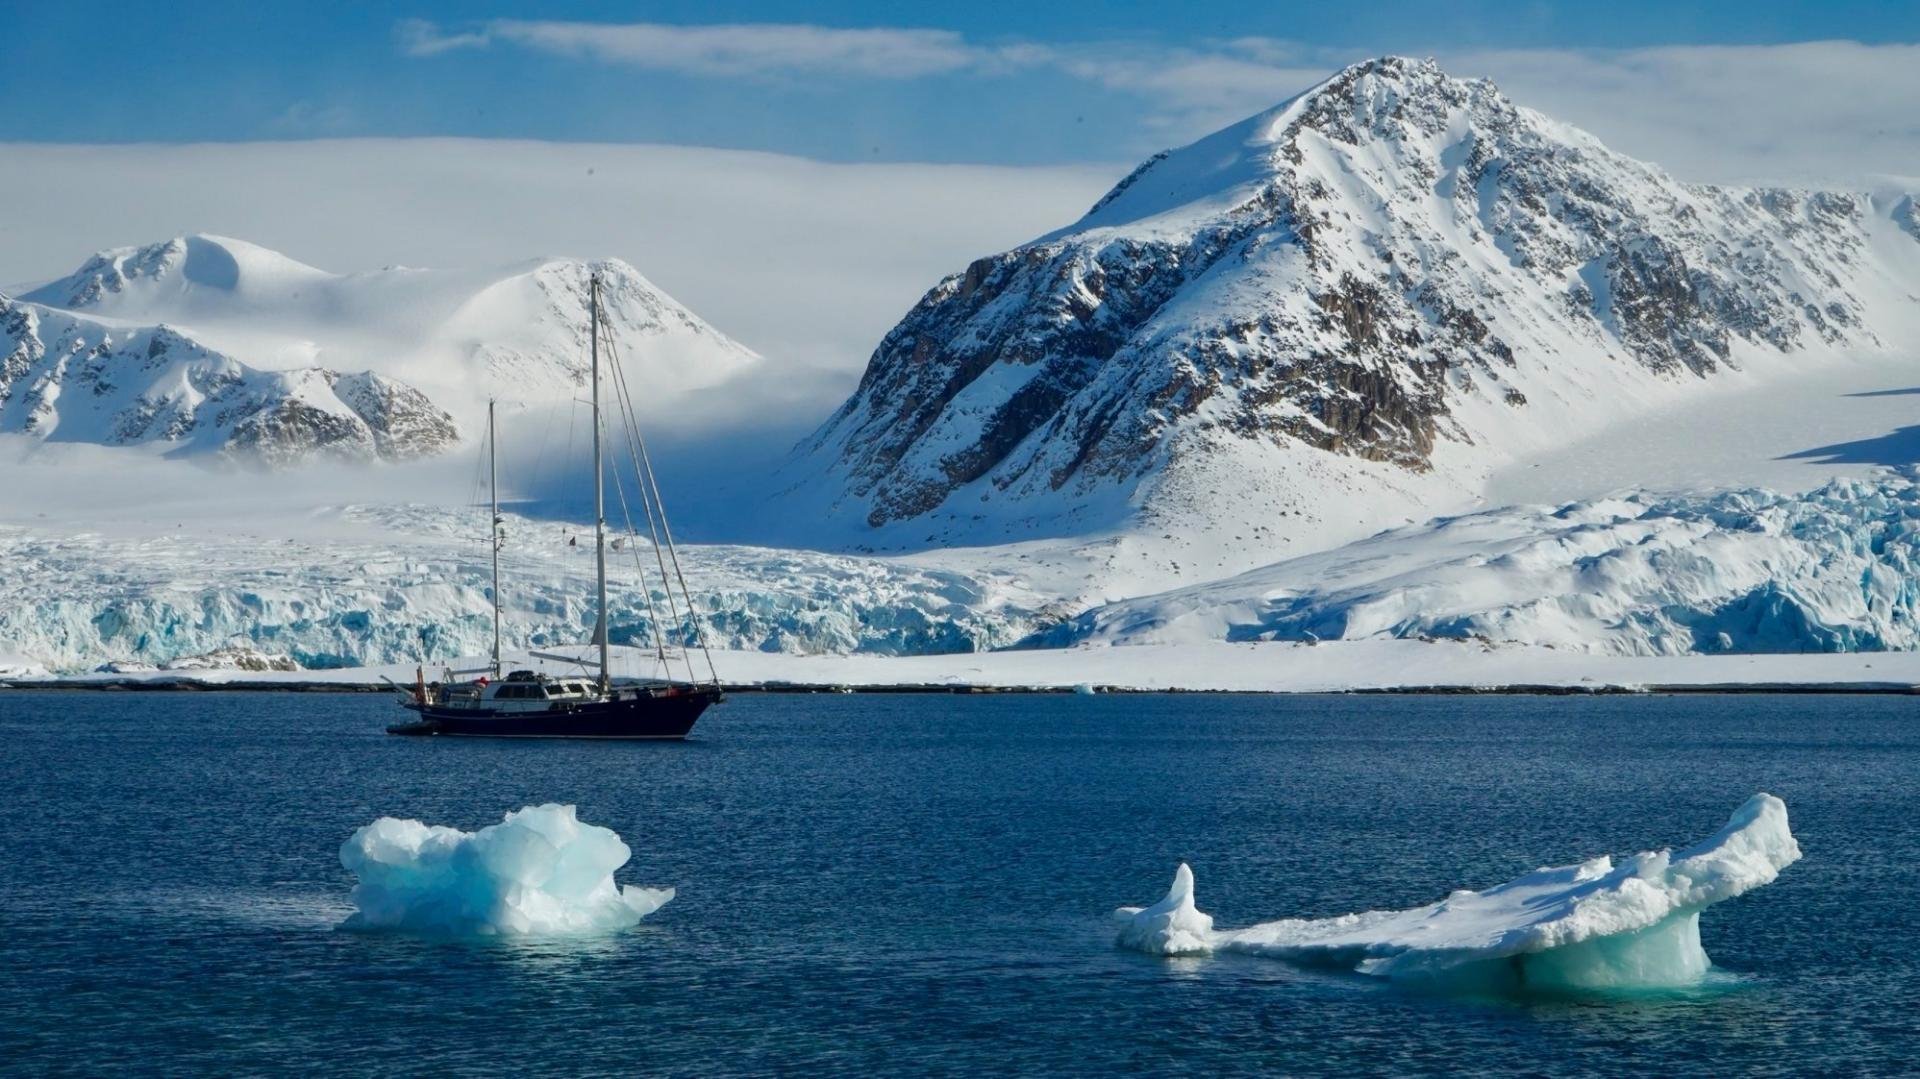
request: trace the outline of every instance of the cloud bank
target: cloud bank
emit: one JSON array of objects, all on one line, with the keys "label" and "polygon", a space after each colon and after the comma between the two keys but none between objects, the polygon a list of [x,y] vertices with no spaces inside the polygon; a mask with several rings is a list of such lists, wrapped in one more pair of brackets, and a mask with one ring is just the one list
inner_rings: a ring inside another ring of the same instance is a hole
[{"label": "cloud bank", "polygon": [[[1825,41],[1767,46],[1684,46],[1614,50],[1550,49],[1440,49],[1435,56],[1454,75],[1490,77],[1518,101],[1587,129],[1621,151],[1662,164],[1685,180],[1859,184],[1872,173],[1914,173],[1920,149],[1920,45]],[[1135,117],[1136,141],[1113,147],[1116,160],[1187,141],[1283,100],[1375,50],[1327,47],[1262,37],[1223,38],[1170,47],[1124,42],[975,41],[955,31],[918,28],[845,29],[803,24],[674,24],[499,20],[454,28],[412,19],[398,26],[401,49],[416,58],[508,48],[701,78],[775,78],[795,76],[842,82],[936,78],[1059,79],[1100,89]]]},{"label": "cloud bank", "polygon": [[972,44],[956,31],[913,28],[840,29],[806,24],[723,24],[687,26],[652,23],[611,24],[503,19],[489,21],[474,29],[447,31],[432,22],[414,19],[399,23],[398,34],[403,50],[412,56],[426,57],[505,44],[550,54],[687,74],[728,77],[785,74],[821,74],[882,79],[907,79],[1038,58],[1029,48],[996,49]]},{"label": "cloud bank", "polygon": [[824,370],[842,393],[885,331],[934,283],[972,260],[1024,242],[1082,214],[1129,166],[1023,167],[824,163],[782,155],[685,147],[456,139],[333,139],[225,144],[69,146],[1,143],[0,292],[61,276],[97,250],[201,231],[247,239],[327,270],[342,272],[392,265],[477,268],[546,255],[623,258],[722,331],[776,361],[793,381]]}]

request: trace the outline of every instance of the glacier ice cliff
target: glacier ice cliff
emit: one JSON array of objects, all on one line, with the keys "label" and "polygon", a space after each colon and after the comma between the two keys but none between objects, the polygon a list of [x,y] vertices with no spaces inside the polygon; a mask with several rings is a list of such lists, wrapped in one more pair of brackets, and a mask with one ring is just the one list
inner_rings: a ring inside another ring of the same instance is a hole
[{"label": "glacier ice cliff", "polygon": [[1687,850],[1640,853],[1617,864],[1604,856],[1570,866],[1540,869],[1484,891],[1457,891],[1437,903],[1402,911],[1371,911],[1328,918],[1279,920],[1236,930],[1219,930],[1194,904],[1192,873],[1183,863],[1165,900],[1148,908],[1124,907],[1116,911],[1121,946],[1158,955],[1251,954],[1396,980],[1470,991],[1564,991],[1681,987],[1699,982],[1711,965],[1698,936],[1702,910],[1769,883],[1802,855],[1788,825],[1786,805],[1773,795],[1757,794],[1739,808],[1720,832]]},{"label": "glacier ice cliff", "polygon": [[[84,672],[106,665],[180,666],[196,657],[257,653],[288,656],[308,670],[484,656],[491,646],[490,580],[485,542],[465,537],[475,519],[470,511],[401,506],[348,507],[295,524],[312,538],[284,540],[285,523],[262,523],[260,532],[48,536],[37,530],[0,528],[0,651],[57,672]],[[683,560],[707,639],[714,647],[770,652],[908,654],[974,652],[1012,644],[1040,627],[1047,602],[1008,571],[947,569],[932,562],[745,547],[709,546],[683,549]],[[502,595],[508,649],[538,649],[588,642],[594,625],[590,544],[576,543],[578,527],[508,515]],[[658,624],[672,643],[687,643],[694,629],[684,610],[670,613],[647,545],[638,540],[611,554],[611,642],[647,647]]]},{"label": "glacier ice cliff", "polygon": [[1672,495],[1636,493],[1551,507],[1509,507],[1403,527],[1330,551],[1279,562],[1233,577],[1101,606],[1035,637],[1028,644],[1430,638],[1541,645],[1578,651],[1632,655],[1910,650],[1920,647],[1920,470],[1907,468],[1864,479],[1840,479],[1798,496],[1755,489]]},{"label": "glacier ice cliff", "polygon": [[[1510,507],[1405,526],[1344,547],[1275,563],[1234,577],[1077,609],[1055,589],[1099,587],[1097,575],[1035,573],[1035,549],[1013,548],[884,557],[736,546],[690,546],[682,554],[707,640],[717,648],[797,654],[929,655],[1040,647],[1228,642],[1436,639],[1539,646],[1608,656],[1920,650],[1920,468],[1834,481],[1801,495],[1749,489],[1678,495],[1635,493],[1550,507]],[[208,656],[281,655],[310,670],[484,656],[492,641],[485,545],[460,539],[472,515],[446,508],[353,506],[322,517],[357,534],[281,541],[250,535],[51,535],[39,529],[0,527],[0,651],[18,667],[76,674],[105,666],[211,666]],[[510,516],[503,600],[509,649],[546,649],[588,641],[593,625],[589,546],[568,544],[569,525]],[[633,543],[614,558],[612,643],[647,648],[657,623],[673,643],[693,637],[686,611],[668,612],[645,544]]]}]

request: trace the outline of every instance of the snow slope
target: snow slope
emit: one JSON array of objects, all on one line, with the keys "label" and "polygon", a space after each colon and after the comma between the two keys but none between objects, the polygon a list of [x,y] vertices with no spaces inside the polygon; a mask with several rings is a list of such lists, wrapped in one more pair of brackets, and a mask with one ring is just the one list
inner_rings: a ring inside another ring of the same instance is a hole
[{"label": "snow slope", "polygon": [[1224,951],[1246,953],[1456,990],[1524,992],[1675,987],[1698,983],[1711,965],[1700,943],[1699,918],[1704,909],[1770,883],[1802,854],[1790,830],[1785,803],[1768,794],[1757,794],[1737,810],[1719,833],[1686,850],[1643,852],[1618,864],[1604,855],[1575,865],[1540,869],[1485,891],[1459,890],[1439,902],[1405,911],[1371,911],[1330,918],[1281,920],[1223,932],[1194,903],[1192,873],[1183,863],[1166,898],[1149,908],[1125,907],[1116,911],[1121,946],[1160,955],[1201,955]]},{"label": "snow slope", "polygon": [[588,349],[586,298],[588,274],[602,274],[605,315],[633,378],[647,386],[649,402],[660,406],[687,392],[716,385],[756,367],[759,357],[706,324],[621,260],[534,259],[506,266],[464,270],[431,270],[402,267],[343,274],[326,272],[242,240],[210,235],[194,235],[97,253],[71,274],[22,294],[25,301],[102,318],[166,324],[203,345],[266,371],[321,366],[364,369],[417,386],[471,429],[489,394],[514,404],[572,398],[585,383]]},{"label": "snow slope", "polygon": [[1847,354],[1893,352],[1920,345],[1920,238],[1904,226],[1912,196],[1896,187],[1861,193],[1689,186],[1505,98],[1488,82],[1455,80],[1430,63],[1390,58],[1355,65],[1289,102],[1140,166],[1075,224],[941,280],[878,346],[857,391],[802,450],[790,471],[796,493],[819,500],[829,518],[866,526],[875,545],[917,546],[1123,531],[1164,540],[1139,557],[1168,583],[1245,569],[1275,552],[1323,549],[1391,525],[1473,505],[1492,471],[1664,404],[1710,409],[1713,388],[1782,376]]}]

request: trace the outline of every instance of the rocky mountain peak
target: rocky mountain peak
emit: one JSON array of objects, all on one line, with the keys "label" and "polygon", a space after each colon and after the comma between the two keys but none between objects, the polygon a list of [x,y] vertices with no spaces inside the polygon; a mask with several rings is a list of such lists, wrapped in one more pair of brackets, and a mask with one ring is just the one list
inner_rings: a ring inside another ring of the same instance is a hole
[{"label": "rocky mountain peak", "polygon": [[489,395],[531,405],[571,400],[587,380],[587,284],[590,273],[602,273],[604,322],[656,399],[717,384],[758,362],[757,355],[718,332],[621,259],[541,258],[472,269],[424,269],[395,266],[366,272],[330,273],[245,240],[199,234],[99,252],[74,272],[20,298],[49,309],[149,326],[170,326],[199,344],[259,371],[367,371],[418,390],[473,430]]},{"label": "rocky mountain peak", "polygon": [[43,440],[148,447],[169,455],[211,455],[247,464],[286,465],[313,459],[398,461],[442,452],[459,442],[455,419],[410,385],[369,372],[347,374],[315,367],[263,371],[210,348],[168,326],[131,324],[0,297],[0,433],[21,434]]},{"label": "rocky mountain peak", "polygon": [[1430,61],[1388,57],[1354,65],[1279,106],[1143,163],[1076,223],[939,281],[880,343],[855,394],[806,449],[835,507],[881,529],[928,517],[915,533],[970,539],[1114,524],[1167,504],[1206,510],[1220,496],[1188,486],[1226,481],[1256,491],[1233,510],[1248,523],[1325,519],[1314,484],[1390,488],[1397,507],[1440,456],[1485,461],[1599,422],[1626,402],[1673,393],[1674,381],[1735,366],[1746,349],[1777,353],[1881,345],[1861,283],[1896,271],[1871,265],[1869,235],[1882,224],[1861,194],[1695,187],[1608,149],[1591,136],[1509,102],[1492,83],[1452,78]]}]

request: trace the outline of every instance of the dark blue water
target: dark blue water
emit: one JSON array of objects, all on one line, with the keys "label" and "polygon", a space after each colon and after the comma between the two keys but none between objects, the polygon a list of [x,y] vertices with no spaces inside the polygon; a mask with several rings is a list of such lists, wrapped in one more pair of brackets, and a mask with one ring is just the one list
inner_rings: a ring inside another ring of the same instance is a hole
[{"label": "dark blue water", "polygon": [[[0,693],[0,1066],[11,1071],[743,1072],[775,1069],[920,1072],[1160,1070],[1326,1072],[1884,1072],[1913,1066],[1920,1009],[1920,843],[1913,809],[1920,750],[1914,700],[1852,697],[736,697],[683,745],[391,739],[384,697],[335,695]],[[1417,904],[1546,864],[1692,841],[1713,832],[1745,797],[1764,788],[1785,797],[1807,856],[1773,885],[1708,912],[1705,947],[1735,978],[1712,990],[1636,998],[1517,1001],[1442,997],[1247,957],[1170,962],[1114,950],[1108,916],[1114,905],[1157,899],[1179,859],[1194,864],[1201,905],[1223,924]],[[336,852],[352,829],[386,813],[475,829],[528,802],[576,802],[584,819],[616,828],[637,850],[622,882],[678,885],[680,897],[634,931],[581,943],[462,943],[336,932],[350,883]]]}]

